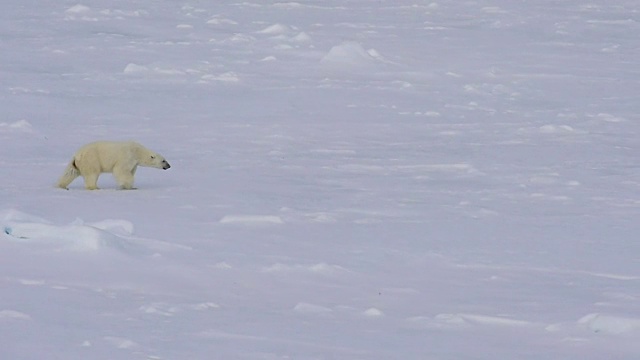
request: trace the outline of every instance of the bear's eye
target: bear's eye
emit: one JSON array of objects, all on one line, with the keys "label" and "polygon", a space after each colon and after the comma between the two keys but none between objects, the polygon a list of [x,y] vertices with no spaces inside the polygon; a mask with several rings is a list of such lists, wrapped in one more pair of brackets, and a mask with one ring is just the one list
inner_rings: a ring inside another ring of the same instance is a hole
[{"label": "bear's eye", "polygon": [[151,159],[155,159],[155,156],[151,156]]}]

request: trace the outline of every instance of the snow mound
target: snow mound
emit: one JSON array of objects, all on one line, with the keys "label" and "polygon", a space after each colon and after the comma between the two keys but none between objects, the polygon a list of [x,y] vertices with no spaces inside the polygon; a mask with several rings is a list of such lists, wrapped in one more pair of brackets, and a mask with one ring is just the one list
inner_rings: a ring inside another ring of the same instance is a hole
[{"label": "snow mound", "polygon": [[138,74],[145,73],[149,71],[149,68],[145,66],[136,64],[134,63],[129,63],[125,68],[123,71],[126,74]]},{"label": "snow mound", "polygon": [[270,266],[263,268],[261,272],[268,273],[282,273],[299,272],[310,273],[327,276],[331,276],[348,270],[340,266],[323,263],[321,263],[310,265],[293,264],[293,265],[277,263]]},{"label": "snow mound", "polygon": [[301,32],[291,38],[290,40],[294,42],[301,43],[307,43],[312,41],[312,39],[308,34],[304,32]]},{"label": "snow mound", "polygon": [[540,132],[544,134],[565,134],[574,133],[575,129],[572,127],[568,125],[555,125],[547,124],[549,125],[544,125],[539,128]]},{"label": "snow mound", "polygon": [[[256,34],[265,35],[273,41],[280,42],[286,42],[293,43],[296,47],[305,44],[310,44],[312,40],[311,36],[304,32],[299,31],[294,27],[281,24],[274,24],[255,32]],[[275,49],[286,50],[294,48],[294,46],[281,43],[274,46]]]},{"label": "snow mound", "polygon": [[284,224],[284,222],[279,216],[261,215],[227,215],[222,218],[219,222],[222,224],[250,225],[265,225],[280,224]]},{"label": "snow mound", "polygon": [[64,249],[76,251],[96,251],[105,247],[115,247],[119,248],[127,245],[121,239],[108,232],[90,226],[78,225],[59,226],[36,223],[9,223],[3,227],[5,234],[22,241],[55,244]]},{"label": "snow mound", "polygon": [[235,25],[239,24],[235,21],[230,19],[214,16],[213,18],[207,21],[207,24],[212,25]]},{"label": "snow mound", "polygon": [[24,132],[28,133],[32,132],[32,126],[28,121],[24,120],[20,120],[12,123],[0,123],[0,133],[3,132]]},{"label": "snow mound", "polygon": [[362,313],[365,317],[375,318],[384,316],[384,313],[380,310],[376,308],[370,308],[366,310]]},{"label": "snow mound", "polygon": [[303,7],[303,5],[301,3],[297,2],[279,2],[274,4],[271,6],[275,8],[286,9],[298,9]]},{"label": "snow mound", "polygon": [[326,55],[322,58],[321,62],[325,64],[348,66],[355,66],[370,65],[378,63],[385,62],[382,56],[374,49],[366,50],[360,43],[353,41],[347,41],[332,47]]},{"label": "snow mound", "polygon": [[[525,321],[503,317],[478,314],[439,314],[434,317],[432,325],[437,327],[446,326],[468,326],[470,325],[491,326],[520,327],[530,325],[530,323]],[[424,322],[424,319],[420,320]]]},{"label": "snow mound", "polygon": [[4,319],[31,320],[30,316],[21,312],[12,310],[0,310],[0,319]]},{"label": "snow mound", "polygon": [[9,210],[4,210],[0,212],[0,223],[4,224],[4,222],[9,221],[31,222],[46,223],[50,223],[45,219],[40,217],[25,213],[15,209],[7,209]]},{"label": "snow mound", "polygon": [[129,236],[133,234],[134,228],[133,224],[131,222],[124,220],[111,219],[107,219],[102,221],[90,223],[89,226],[121,236]]},{"label": "snow mound", "polygon": [[16,211],[4,212],[1,228],[5,238],[9,240],[52,247],[54,250],[61,251],[93,252],[108,248],[116,249],[128,252],[138,247],[128,238],[133,233],[133,225],[125,220],[106,220],[95,223],[84,224],[80,218],[68,225],[56,225],[44,220]]},{"label": "snow mound", "polygon": [[274,56],[267,56],[260,60],[262,62],[266,62],[277,61],[277,58]]},{"label": "snow mound", "polygon": [[586,327],[590,330],[596,333],[600,333],[617,335],[632,332],[640,332],[640,319],[606,315],[597,313],[593,313],[585,316],[578,320],[578,324]]},{"label": "snow mound", "polygon": [[129,349],[139,347],[139,345],[135,342],[131,340],[124,338],[116,337],[112,337],[108,336],[110,337],[104,337],[104,340],[112,345],[118,349]]},{"label": "snow mound", "polygon": [[201,81],[204,82],[213,82],[232,83],[236,83],[240,82],[240,78],[239,77],[236,73],[232,72],[225,72],[227,73],[217,74],[210,74],[204,75],[201,77]]},{"label": "snow mound", "polygon": [[292,31],[292,28],[286,25],[280,24],[275,24],[267,27],[259,31],[256,32],[260,34],[275,35],[280,35],[288,33]]},{"label": "snow mound", "polygon": [[169,68],[161,66],[151,66],[139,65],[134,63],[130,63],[124,68],[123,73],[128,75],[143,76],[152,76],[154,75],[165,76],[186,75],[185,71],[181,70],[182,69]]},{"label": "snow mound", "polygon": [[85,14],[90,12],[92,10],[89,7],[81,4],[77,4],[69,8],[65,11],[65,13],[70,14]]},{"label": "snow mound", "polygon": [[93,14],[93,10],[89,7],[81,4],[77,4],[65,10],[65,20],[70,20],[93,21],[98,21],[98,18],[89,15]]},{"label": "snow mound", "polygon": [[616,116],[611,114],[605,113],[598,113],[595,117],[602,121],[612,123],[618,123],[625,122],[628,121],[624,118]]},{"label": "snow mound", "polygon": [[326,314],[331,313],[333,310],[329,308],[322,306],[319,305],[302,302],[301,302],[297,304],[296,305],[293,310],[298,313],[305,314],[311,314],[315,315]]}]

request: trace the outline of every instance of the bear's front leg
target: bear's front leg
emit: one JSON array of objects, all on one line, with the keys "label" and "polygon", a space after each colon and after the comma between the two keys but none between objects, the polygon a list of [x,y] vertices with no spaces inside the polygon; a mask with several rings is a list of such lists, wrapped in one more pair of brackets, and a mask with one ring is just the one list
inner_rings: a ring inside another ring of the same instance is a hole
[{"label": "bear's front leg", "polygon": [[133,186],[134,180],[134,176],[133,171],[125,169],[119,168],[114,168],[113,173],[114,176],[118,185],[119,189],[126,190],[130,190],[135,189]]}]

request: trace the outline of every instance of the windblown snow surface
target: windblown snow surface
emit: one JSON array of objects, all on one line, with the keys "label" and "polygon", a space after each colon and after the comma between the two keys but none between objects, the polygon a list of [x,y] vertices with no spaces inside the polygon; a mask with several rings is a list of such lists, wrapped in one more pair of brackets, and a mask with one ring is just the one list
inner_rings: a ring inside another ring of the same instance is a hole
[{"label": "windblown snow surface", "polygon": [[[3,1],[0,11],[0,359],[425,359],[429,360],[500,359],[639,359],[640,340],[640,7],[636,0],[580,1],[438,0],[218,1],[118,0]],[[80,178],[67,191],[53,187],[77,147],[98,139],[136,140],[164,155],[172,165],[171,170],[139,169],[135,191],[117,191],[111,175],[102,175],[98,191],[85,191]]]}]

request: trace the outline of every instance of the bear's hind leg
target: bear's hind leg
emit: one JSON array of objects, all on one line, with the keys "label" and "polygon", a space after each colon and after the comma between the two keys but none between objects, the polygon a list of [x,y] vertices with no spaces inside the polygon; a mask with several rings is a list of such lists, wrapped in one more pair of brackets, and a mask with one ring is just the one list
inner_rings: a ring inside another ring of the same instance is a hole
[{"label": "bear's hind leg", "polygon": [[83,175],[84,180],[85,184],[85,188],[88,190],[96,190],[98,189],[97,184],[98,176],[100,175],[96,175],[90,174],[92,175]]}]

